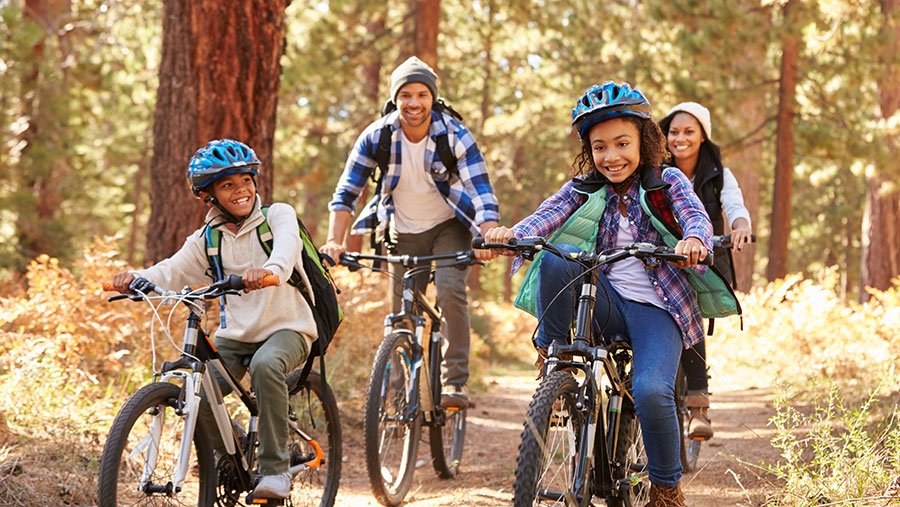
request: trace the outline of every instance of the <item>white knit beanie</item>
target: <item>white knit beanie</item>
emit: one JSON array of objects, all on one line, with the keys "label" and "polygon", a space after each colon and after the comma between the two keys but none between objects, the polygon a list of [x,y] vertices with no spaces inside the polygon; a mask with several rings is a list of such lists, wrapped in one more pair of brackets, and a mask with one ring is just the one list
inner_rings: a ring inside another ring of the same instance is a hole
[{"label": "white knit beanie", "polygon": [[711,123],[709,110],[705,107],[695,102],[683,102],[670,109],[666,116],[668,118],[673,116],[677,112],[685,112],[695,117],[703,128],[706,135],[707,139],[712,139],[711,132]]},{"label": "white knit beanie", "polygon": [[397,67],[391,74],[391,87],[390,91],[392,100],[396,100],[396,95],[403,86],[409,83],[416,82],[422,83],[431,91],[433,101],[437,99],[437,74],[424,62],[413,55]]}]

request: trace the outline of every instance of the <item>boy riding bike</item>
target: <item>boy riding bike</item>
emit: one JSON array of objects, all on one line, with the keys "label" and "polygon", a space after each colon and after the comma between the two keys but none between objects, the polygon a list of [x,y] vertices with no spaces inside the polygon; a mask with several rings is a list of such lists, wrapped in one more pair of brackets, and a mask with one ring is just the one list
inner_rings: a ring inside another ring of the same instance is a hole
[{"label": "boy riding bike", "polygon": [[[639,90],[609,81],[589,88],[572,109],[573,124],[583,144],[575,163],[574,178],[512,228],[500,227],[485,232],[485,242],[506,243],[508,239],[541,236],[564,250],[600,252],[637,242],[674,247],[675,253],[687,256],[686,262],[646,265],[635,258],[601,267],[592,322],[608,336],[627,336],[634,354],[633,397],[646,448],[650,483],[650,506],[685,505],[679,484],[682,472],[679,455],[680,441],[674,394],[674,385],[681,351],[703,338],[703,329],[698,299],[685,273],[691,267],[701,276],[707,268],[697,266],[711,247],[712,228],[709,219],[686,177],[677,170],[660,166],[665,158],[665,138],[651,118],[650,104]],[[581,272],[570,263],[553,255],[543,256],[532,285],[527,278],[519,295],[530,294],[530,302],[521,302],[542,318],[537,337],[537,347],[544,350],[554,341],[565,343],[569,336],[573,299],[571,287],[550,306],[551,300]],[[517,257],[512,270],[516,271],[523,261]]]},{"label": "boy riding bike", "polygon": [[[302,275],[302,282],[312,291],[300,261],[302,244],[296,212],[290,205],[279,203],[271,205],[266,216],[262,213],[256,183],[260,162],[253,150],[243,143],[228,139],[211,141],[192,156],[187,173],[192,193],[210,206],[204,226],[190,235],[177,253],[149,268],[117,273],[113,279],[114,288],[123,294],[140,288],[149,280],[163,287],[181,287],[186,285],[207,283],[210,269],[217,269],[216,278],[233,274],[242,276],[248,293],[226,301],[222,326],[216,331],[214,344],[229,369],[239,378],[249,370],[259,406],[259,472],[262,476],[253,493],[253,497],[280,499],[290,496],[291,478],[289,471],[287,374],[303,364],[318,333],[312,311],[300,291],[286,283],[263,291],[249,292],[263,287],[263,276],[273,274],[287,281],[294,270]],[[211,268],[205,236],[208,229],[221,229],[218,257],[222,264]],[[266,254],[255,228],[267,220],[274,240],[271,254]],[[201,404],[200,424],[212,429],[215,425],[209,405],[205,402]],[[214,445],[220,456],[224,454],[224,443],[217,437]],[[231,390],[217,372],[217,379],[225,394]],[[243,364],[244,357],[251,357],[249,367]]]}]

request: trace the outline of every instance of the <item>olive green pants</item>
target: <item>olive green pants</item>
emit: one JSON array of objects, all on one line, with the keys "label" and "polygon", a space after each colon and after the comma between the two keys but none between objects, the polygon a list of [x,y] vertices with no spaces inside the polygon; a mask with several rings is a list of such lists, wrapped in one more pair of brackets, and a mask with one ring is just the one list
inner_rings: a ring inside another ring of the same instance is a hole
[{"label": "olive green pants", "polygon": [[[303,364],[308,354],[307,340],[300,334],[290,330],[279,330],[264,341],[256,343],[246,343],[224,338],[215,338],[214,343],[224,363],[237,379],[241,379],[249,370],[252,389],[255,393],[259,412],[259,450],[258,455],[259,471],[260,475],[274,475],[287,472],[289,467],[288,434],[288,394],[286,382],[286,375]],[[204,400],[201,404],[198,423],[201,427],[214,434],[213,443],[215,449],[221,454],[225,454],[225,447],[219,435],[211,408]],[[232,391],[217,370],[216,378],[224,396]],[[253,355],[248,367],[241,364],[244,357]]]}]

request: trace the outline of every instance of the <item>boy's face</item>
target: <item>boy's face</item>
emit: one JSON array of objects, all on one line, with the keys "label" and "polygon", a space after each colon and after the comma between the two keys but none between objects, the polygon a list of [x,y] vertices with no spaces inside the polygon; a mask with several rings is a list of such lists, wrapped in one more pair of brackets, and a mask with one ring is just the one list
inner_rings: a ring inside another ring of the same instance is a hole
[{"label": "boy's face", "polygon": [[212,185],[212,194],[224,209],[232,215],[236,217],[243,217],[249,215],[252,211],[255,203],[256,187],[252,175],[249,173],[230,174],[217,180]]}]

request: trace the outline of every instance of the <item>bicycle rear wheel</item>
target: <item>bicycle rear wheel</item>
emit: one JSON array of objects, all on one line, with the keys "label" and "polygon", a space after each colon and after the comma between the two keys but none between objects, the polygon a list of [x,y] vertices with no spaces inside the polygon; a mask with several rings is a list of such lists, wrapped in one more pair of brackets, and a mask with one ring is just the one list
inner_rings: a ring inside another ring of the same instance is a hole
[{"label": "bicycle rear wheel", "polygon": [[463,452],[466,424],[466,409],[446,408],[443,411],[443,421],[440,425],[435,421],[430,428],[430,442],[433,467],[438,476],[445,479],[454,477],[458,472]]},{"label": "bicycle rear wheel", "polygon": [[[173,482],[185,419],[174,412],[182,390],[174,384],[160,382],[145,386],[129,399],[115,418],[101,456],[98,486],[98,506],[113,507],[120,505],[210,505],[215,499],[216,478],[213,452],[205,431],[198,427],[193,436],[197,467],[188,469],[183,487],[180,491],[175,491]],[[142,475],[146,475],[147,481],[142,481]]]},{"label": "bicycle rear wheel", "polygon": [[676,410],[678,418],[680,439],[680,458],[684,473],[695,471],[702,441],[698,440],[691,440],[688,435],[689,428],[690,414],[689,410],[686,406],[685,402],[687,394],[687,378],[680,365],[676,376],[675,393]]},{"label": "bicycle rear wheel", "polygon": [[583,418],[575,406],[578,387],[576,381],[568,372],[556,371],[548,375],[543,379],[530,404],[518,451],[514,492],[514,506],[521,507],[536,505],[587,505],[590,501],[588,481],[584,481],[585,491],[572,491],[575,481],[574,472],[576,464],[578,447],[582,434]]},{"label": "bicycle rear wheel", "polygon": [[292,393],[289,398],[289,436],[290,464],[291,468],[300,467],[294,476],[291,497],[292,506],[314,506],[325,507],[334,505],[341,474],[342,460],[341,428],[339,411],[332,391],[328,385],[323,383],[319,373],[311,372],[302,384],[298,385],[302,371],[296,370],[287,376],[288,392]]},{"label": "bicycle rear wheel", "polygon": [[[637,506],[644,506],[649,500],[649,493],[650,485],[647,470],[647,457],[639,421],[631,398],[626,396],[623,400],[620,415],[619,430],[616,447],[615,463],[620,464],[613,470],[613,480],[620,484],[628,485],[627,493],[623,493],[618,496],[606,499],[608,507],[616,507],[628,505]],[[625,495],[628,499],[628,503],[625,502]]]},{"label": "bicycle rear wheel", "polygon": [[[366,464],[372,491],[380,503],[387,505],[397,505],[402,502],[411,485],[415,464],[422,421],[421,415],[416,406],[419,400],[409,400],[410,379],[413,365],[413,353],[410,335],[403,333],[394,333],[383,339],[378,348],[367,388],[364,429]],[[417,410],[410,415],[410,407]]]}]

